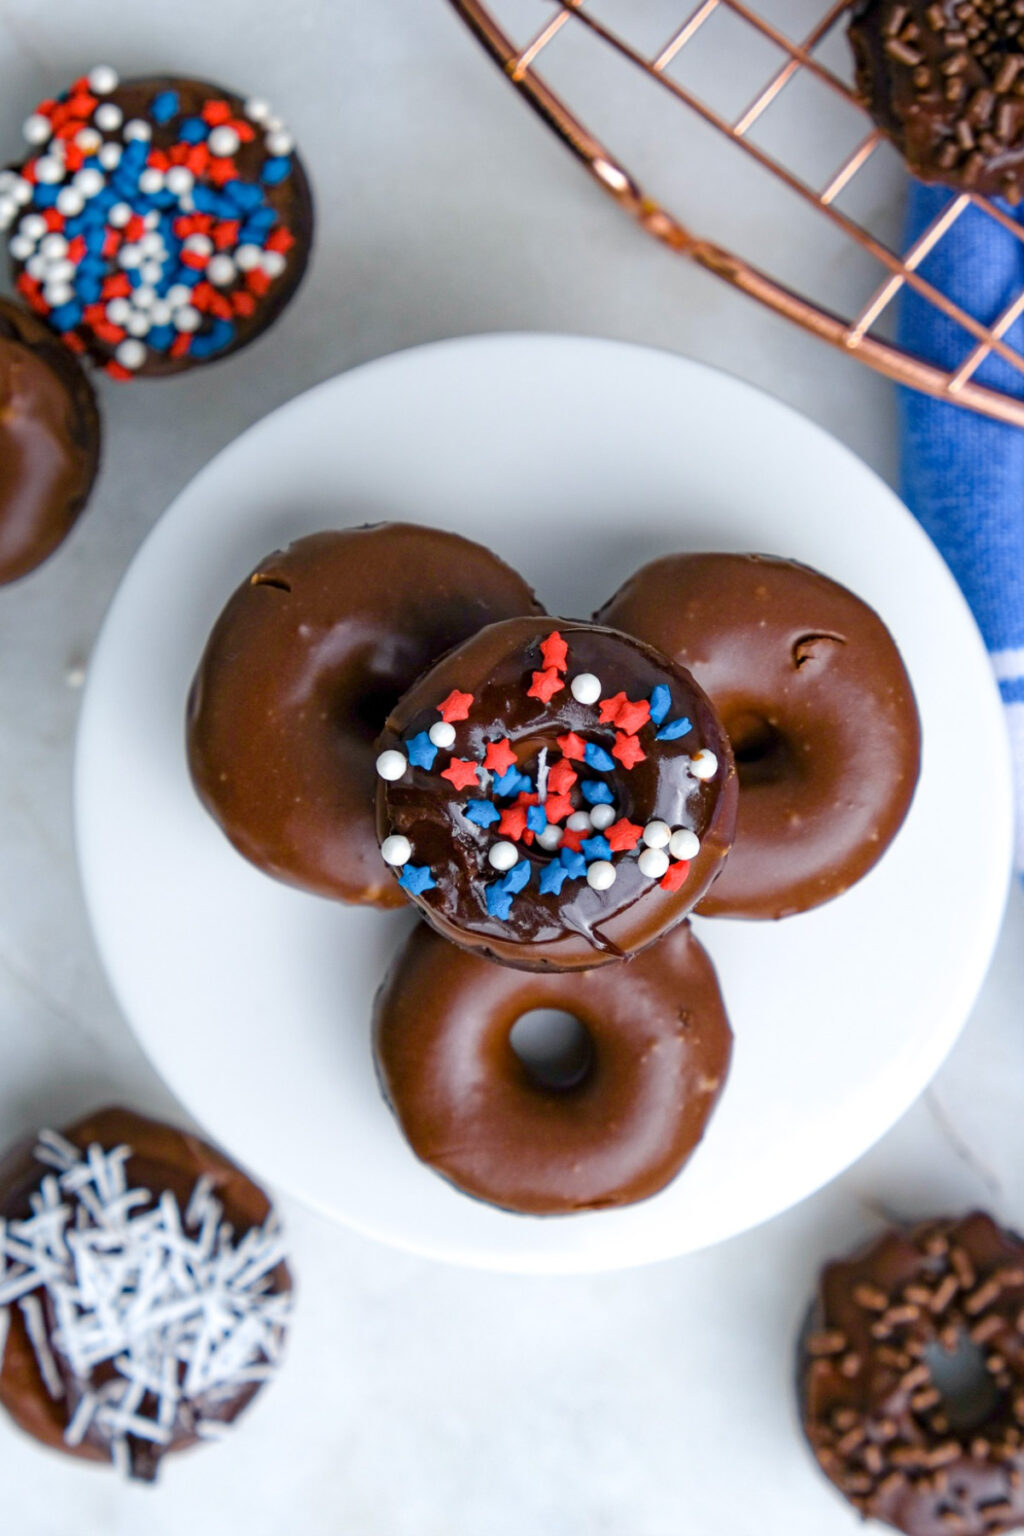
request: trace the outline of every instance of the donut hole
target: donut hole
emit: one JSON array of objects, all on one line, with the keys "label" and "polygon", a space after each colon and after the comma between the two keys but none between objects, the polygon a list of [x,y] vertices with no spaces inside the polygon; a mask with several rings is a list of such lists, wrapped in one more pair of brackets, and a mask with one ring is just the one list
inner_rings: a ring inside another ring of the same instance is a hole
[{"label": "donut hole", "polygon": [[533,1085],[549,1091],[564,1091],[577,1087],[589,1076],[594,1062],[593,1040],[586,1026],[572,1014],[555,1009],[534,1009],[520,1016],[510,1030],[509,1041],[512,1050]]},{"label": "donut hole", "polygon": [[347,701],[342,719],[345,729],[371,743],[375,742],[396,702],[395,688],[382,685],[376,688],[368,688],[357,696]]},{"label": "donut hole", "polygon": [[746,710],[732,715],[724,722],[731,743],[741,786],[776,782],[787,775],[790,767],[790,754],[786,739],[780,730],[765,717],[756,711]]},{"label": "donut hole", "polygon": [[942,1411],[953,1433],[970,1432],[993,1418],[999,1408],[1001,1393],[986,1365],[985,1352],[962,1330],[954,1348],[948,1351],[937,1339],[925,1346],[923,1360],[929,1369],[933,1385],[942,1394]]}]

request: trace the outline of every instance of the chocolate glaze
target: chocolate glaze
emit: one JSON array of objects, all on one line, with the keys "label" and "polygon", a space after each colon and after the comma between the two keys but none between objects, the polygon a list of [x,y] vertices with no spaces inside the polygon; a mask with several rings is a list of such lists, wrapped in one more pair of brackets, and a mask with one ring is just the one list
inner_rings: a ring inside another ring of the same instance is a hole
[{"label": "chocolate glaze", "polygon": [[86,503],[99,469],[101,427],[93,390],[75,359],[32,314],[16,305],[0,299],[0,584],[14,581],[42,563],[64,539]]},{"label": "chocolate glaze", "polygon": [[918,178],[1019,201],[1024,187],[1024,52],[1021,47],[1022,19],[1013,6],[990,0],[972,0],[968,9],[958,0],[860,0],[853,7],[848,33],[855,57],[857,90],[875,121],[895,143]]},{"label": "chocolate glaze", "polygon": [[[209,1174],[237,1243],[249,1229],[263,1225],[271,1211],[266,1194],[237,1167],[199,1137],[115,1106],[94,1112],[62,1131],[67,1140],[84,1151],[94,1142],[108,1149],[126,1142],[133,1149],[125,1167],[130,1186],[147,1188],[157,1195],[168,1190],[184,1211],[199,1177]],[[68,1446],[63,1437],[70,1418],[69,1405],[78,1390],[61,1355],[54,1354],[69,1391],[65,1400],[53,1400],[47,1389],[21,1313],[16,1306],[9,1309],[9,1327],[0,1365],[0,1403],[23,1430],[50,1447],[79,1458],[109,1463],[110,1443],[92,1431],[78,1446]],[[35,1137],[13,1148],[0,1162],[0,1217],[10,1222],[31,1215],[30,1198],[50,1169],[34,1159]],[[197,1444],[197,1436],[180,1422],[166,1447],[128,1436],[133,1476],[151,1481],[162,1456]],[[204,1416],[232,1424],[258,1392],[259,1382],[245,1387],[228,1400],[204,1410]],[[269,1275],[271,1292],[289,1292],[292,1284],[287,1266],[281,1262]]]},{"label": "chocolate glaze", "polygon": [[[168,377],[228,357],[253,341],[275,321],[297,290],[307,267],[313,236],[313,201],[308,177],[297,153],[291,152],[292,173],[277,185],[263,188],[266,200],[289,226],[296,242],[287,255],[287,268],[258,301],[251,317],[235,316],[236,336],[229,345],[208,359],[187,356],[177,359],[150,349],[146,361],[131,377]],[[245,98],[219,85],[187,77],[159,75],[124,81],[101,99],[122,109],[125,122],[139,118],[149,123],[152,130],[151,149],[161,150],[175,144],[180,116],[198,116],[208,100],[227,101],[234,117],[244,118]],[[242,179],[259,182],[259,171],[266,158],[259,132],[254,141],[242,144],[233,158]],[[118,343],[98,337],[90,324],[84,321],[74,331],[90,357],[101,367],[112,361]],[[180,111],[169,124],[155,123],[149,110],[153,98],[165,90],[179,93]],[[25,269],[25,263],[10,259],[15,281]],[[110,272],[114,276],[122,270],[112,260]],[[119,131],[103,137],[119,139]]]},{"label": "chocolate glaze", "polygon": [[899,830],[911,802],[919,771],[920,728],[910,681],[891,636],[875,612],[845,588],[803,565],[760,555],[696,554],[664,557],[639,570],[596,615],[660,647],[689,669],[710,695],[731,738],[741,785],[736,842],[723,873],[697,910],[706,915],[777,919],[816,906],[845,891],[875,865]]},{"label": "chocolate glaze", "polygon": [[[893,1229],[852,1258],[826,1266],[800,1353],[800,1397],[805,1432],[823,1471],[863,1514],[916,1536],[995,1536],[1024,1525],[1024,1336],[1021,1309],[1024,1298],[1024,1241],[977,1211],[961,1220],[932,1221],[908,1230]],[[972,1339],[985,1358],[979,1374],[990,1381],[972,1403],[944,1393],[933,1380],[931,1356],[937,1348],[955,1353],[964,1337]]]},{"label": "chocolate glaze", "polygon": [[421,526],[385,523],[310,535],[267,557],[232,596],[211,633],[190,693],[187,728],[189,766],[199,796],[238,850],[266,873],[322,896],[394,908],[405,900],[381,859],[374,828],[374,739],[398,698],[437,657],[498,617],[541,611],[526,582],[491,552],[454,534]]},{"label": "chocolate glaze", "polygon": [[[559,975],[518,972],[454,947],[420,924],[395,960],[377,996],[374,1011],[374,1049],[383,1091],[416,1155],[466,1193],[512,1211],[541,1214],[566,1213],[629,1203],[651,1196],[675,1177],[699,1141],[725,1081],[731,1050],[731,1034],[712,964],[685,922],[660,942],[624,965]],[[515,1053],[509,1039],[515,1021],[534,1008],[569,1011],[585,1026],[593,1049],[586,1076],[569,1088],[541,1087]]]},{"label": "chocolate glaze", "polygon": [[[494,624],[449,654],[404,695],[390,715],[376,750],[395,748],[439,719],[437,706],[454,688],[475,696],[468,720],[459,723],[452,756],[482,761],[488,742],[508,737],[521,770],[534,774],[540,749],[546,746],[554,763],[561,755],[556,736],[572,731],[610,751],[616,736],[615,725],[595,725],[598,709],[578,704],[567,685],[547,704],[528,696],[532,671],[542,665],[538,645],[556,627],[569,646],[568,677],[589,672],[599,677],[605,698],[623,691],[631,700],[647,698],[656,685],[670,687],[673,716],[689,716],[693,728],[678,740],[656,743],[651,726],[640,732],[647,758],[630,769],[598,776],[574,762],[582,777],[604,777],[614,793],[619,814],[642,827],[655,818],[694,830],[702,844],[682,888],[671,893],[640,873],[635,859],[620,860],[611,890],[595,891],[582,879],[565,884],[558,895],[538,891],[539,871],[556,856],[533,844],[520,849],[535,867],[529,884],[515,899],[508,920],[488,915],[484,888],[497,877],[486,856],[495,835],[465,819],[466,802],[480,791],[455,789],[440,775],[449,754],[443,753],[430,772],[410,766],[399,782],[381,782],[378,791],[378,832],[381,840],[395,832],[410,838],[414,865],[428,865],[437,885],[412,899],[443,936],[507,964],[526,968],[585,969],[627,957],[651,943],[683,917],[716,878],[733,838],[737,794],[736,777],[727,740],[712,705],[690,675],[651,648],[613,630],[561,619],[521,618]],[[691,755],[709,747],[720,764],[714,779],[700,783],[687,772]]]}]

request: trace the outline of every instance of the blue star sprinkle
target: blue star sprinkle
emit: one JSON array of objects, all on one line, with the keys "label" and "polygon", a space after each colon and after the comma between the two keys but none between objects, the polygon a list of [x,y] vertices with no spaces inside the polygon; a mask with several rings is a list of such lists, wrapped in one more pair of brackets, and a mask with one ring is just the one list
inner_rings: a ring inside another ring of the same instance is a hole
[{"label": "blue star sprinkle", "polygon": [[600,834],[581,841],[581,850],[589,863],[595,860],[610,860],[612,856],[612,851],[607,838]]},{"label": "blue star sprinkle", "polygon": [[536,834],[543,832],[547,825],[546,811],[542,805],[532,805],[527,808],[526,824],[528,828]]},{"label": "blue star sprinkle", "polygon": [[422,731],[410,739],[405,743],[408,759],[411,764],[429,771],[432,767],[439,749],[431,742],[427,731]]},{"label": "blue star sprinkle", "polygon": [[581,781],[580,788],[584,799],[591,805],[601,803],[614,804],[613,794],[607,785],[600,781]]},{"label": "blue star sprinkle", "polygon": [[540,875],[539,886],[541,893],[559,895],[564,882],[569,876],[569,870],[559,863],[552,862],[545,867]]},{"label": "blue star sprinkle", "polygon": [[559,859],[562,866],[567,872],[569,878],[575,879],[584,878],[586,873],[586,860],[583,854],[563,847],[559,853]]},{"label": "blue star sprinkle", "polygon": [[486,827],[500,820],[500,812],[490,801],[479,799],[472,799],[467,802],[463,813],[468,820],[482,827]]},{"label": "blue star sprinkle", "polygon": [[436,883],[433,878],[429,867],[406,864],[398,882],[401,887],[410,895],[419,895],[426,891],[435,887]]},{"label": "blue star sprinkle", "polygon": [[692,730],[692,723],[688,717],[681,717],[661,727],[656,734],[656,740],[674,740],[686,734]]},{"label": "blue star sprinkle", "polygon": [[602,772],[609,772],[614,770],[615,764],[609,753],[599,746],[593,743],[586,743],[584,758],[587,765],[594,770]]}]

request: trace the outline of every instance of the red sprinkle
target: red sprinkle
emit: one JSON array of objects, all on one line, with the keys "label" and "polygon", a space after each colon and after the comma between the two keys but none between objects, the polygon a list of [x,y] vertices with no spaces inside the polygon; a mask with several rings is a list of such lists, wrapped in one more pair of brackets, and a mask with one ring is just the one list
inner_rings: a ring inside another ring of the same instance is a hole
[{"label": "red sprinkle", "polygon": [[559,796],[566,794],[577,781],[578,776],[567,760],[563,759],[558,762],[549,770],[547,778],[547,787],[549,792]]},{"label": "red sprinkle", "polygon": [[232,113],[227,101],[214,99],[205,103],[200,114],[203,120],[211,126],[215,126],[226,123],[231,119]]},{"label": "red sprinkle", "polygon": [[51,208],[46,210],[44,217],[47,227],[49,231],[59,231],[63,230],[65,221],[63,215],[59,213],[56,208]]},{"label": "red sprinkle", "polygon": [[95,337],[109,345],[115,346],[123,340],[127,333],[123,328],[105,320],[102,324],[97,324],[92,327]]},{"label": "red sprinkle", "polygon": [[542,671],[535,671],[532,675],[532,685],[527,691],[527,696],[537,698],[545,704],[549,703],[554,694],[563,689],[565,685],[564,680],[556,668],[550,667]]},{"label": "red sprinkle", "polygon": [[611,750],[612,755],[627,769],[631,769],[639,762],[645,760],[646,756],[636,736],[617,732],[615,743]]},{"label": "red sprinkle", "polygon": [[587,833],[585,830],[573,830],[566,828],[563,833],[561,846],[567,848],[571,851],[576,852],[580,851],[582,842]]},{"label": "red sprinkle", "polygon": [[84,353],[86,350],[85,344],[77,332],[73,331],[66,331],[61,334],[61,339],[68,348],[77,353]]},{"label": "red sprinkle", "polygon": [[252,295],[241,290],[235,290],[231,296],[231,303],[235,313],[244,318],[250,317],[255,312],[256,303]]},{"label": "red sprinkle", "polygon": [[659,883],[661,888],[669,892],[675,892],[681,887],[687,878],[689,872],[690,864],[689,860],[682,860],[672,863]]},{"label": "red sprinkle", "polygon": [[573,812],[573,806],[570,796],[564,793],[548,794],[544,807],[547,818],[550,823],[557,823]]},{"label": "red sprinkle", "polygon": [[254,268],[245,274],[246,286],[259,297],[264,296],[269,289],[272,280],[262,268]]},{"label": "red sprinkle", "polygon": [[516,755],[505,738],[500,741],[488,743],[484,761],[484,768],[503,776],[517,762]]},{"label": "red sprinkle", "polygon": [[121,273],[105,279],[101,291],[104,299],[115,297],[126,297],[132,292],[131,283],[127,273]]},{"label": "red sprinkle", "polygon": [[645,699],[637,701],[627,701],[621,706],[615,719],[615,723],[618,729],[630,735],[634,734],[650,719],[650,708],[649,701]]},{"label": "red sprinkle", "polygon": [[557,743],[565,759],[572,761],[584,761],[586,744],[576,733],[572,732],[556,738]]},{"label": "red sprinkle", "polygon": [[477,765],[469,760],[453,758],[448,767],[442,772],[441,776],[449,780],[458,791],[479,783]]},{"label": "red sprinkle", "polygon": [[636,824],[632,823],[626,818],[620,818],[605,831],[605,836],[613,852],[631,851],[635,847],[643,832],[643,828]]},{"label": "red sprinkle", "polygon": [[295,238],[287,227],[279,224],[265,241],[265,249],[286,253],[295,243]]},{"label": "red sprinkle", "polygon": [[503,810],[499,823],[499,832],[503,835],[518,841],[522,839],[526,830],[526,807],[517,805]]},{"label": "red sprinkle", "polygon": [[210,156],[205,175],[215,185],[224,185],[228,182],[237,178],[237,170],[233,159],[226,157],[220,157]]},{"label": "red sprinkle", "polygon": [[215,247],[219,250],[229,250],[237,244],[241,226],[238,220],[224,220],[216,223],[212,232],[212,236]]},{"label": "red sprinkle", "polygon": [[474,696],[470,693],[463,693],[453,689],[449,695],[437,706],[438,712],[446,723],[456,722],[468,718],[469,709],[473,702]]},{"label": "red sprinkle", "polygon": [[130,370],[126,369],[115,361],[111,360],[104,365],[104,371],[112,378],[121,382],[125,382],[134,379],[135,375]]},{"label": "red sprinkle", "polygon": [[554,631],[540,644],[540,649],[546,669],[554,669],[561,671],[566,670],[568,650],[566,643],[558,631]]},{"label": "red sprinkle", "polygon": [[186,357],[191,349],[192,341],[192,336],[187,333],[181,333],[172,344],[169,351],[169,356],[173,359],[177,360]]},{"label": "red sprinkle", "polygon": [[613,722],[617,719],[620,708],[628,702],[625,693],[621,691],[616,695],[600,700],[600,722],[604,724]]}]

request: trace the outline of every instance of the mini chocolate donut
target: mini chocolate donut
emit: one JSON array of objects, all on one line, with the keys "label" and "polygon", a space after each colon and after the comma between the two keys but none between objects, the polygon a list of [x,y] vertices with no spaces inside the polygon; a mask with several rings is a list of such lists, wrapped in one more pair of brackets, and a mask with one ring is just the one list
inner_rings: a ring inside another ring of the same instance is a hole
[{"label": "mini chocolate donut", "polygon": [[541,611],[526,582],[489,550],[456,535],[427,527],[386,523],[310,535],[265,558],[230,599],[211,633],[190,694],[187,725],[189,766],[200,798],[238,850],[266,873],[321,896],[394,908],[404,900],[382,860],[374,830],[374,740],[398,698],[437,657],[497,618]]},{"label": "mini chocolate donut", "polygon": [[92,1113],[60,1134],[48,1130],[9,1152],[0,1165],[0,1402],[19,1426],[42,1443],[80,1458],[111,1463],[134,1478],[153,1480],[163,1456],[224,1433],[272,1374],[281,1355],[290,1307],[291,1281],[277,1224],[266,1196],[242,1171],[197,1137],[119,1107]]},{"label": "mini chocolate donut", "polygon": [[384,859],[395,868],[401,887],[442,935],[513,966],[560,970],[585,969],[631,956],[679,922],[713,882],[732,841],[737,799],[736,777],[726,736],[709,700],[687,672],[650,647],[612,630],[578,622],[531,617],[493,624],[444,657],[400,699],[378,741],[378,830]]},{"label": "mini chocolate donut", "polygon": [[634,574],[596,615],[661,648],[692,672],[711,697],[731,739],[741,786],[736,842],[723,873],[697,910],[708,916],[779,918],[812,908],[844,892],[874,866],[897,833],[910,806],[920,767],[920,728],[910,680],[890,634],[874,611],[842,586],[801,564],[760,555],[682,554],[657,559]]},{"label": "mini chocolate donut", "polygon": [[14,581],[40,565],[66,537],[89,497],[99,468],[101,425],[94,394],[80,366],[42,322],[18,306],[0,298],[0,584]]},{"label": "mini chocolate donut", "polygon": [[[628,964],[566,975],[526,973],[493,963],[444,941],[423,923],[413,932],[385,978],[374,1008],[374,1050],[383,1092],[416,1156],[464,1192],[510,1211],[540,1214],[566,1213],[632,1203],[654,1194],[675,1177],[698,1143],[723,1087],[729,1063],[732,1037],[712,964],[686,922]],[[518,1019],[537,1009],[565,1010],[585,1027],[590,1048],[575,1079],[558,1088],[538,1079],[517,1055],[509,1037]]]},{"label": "mini chocolate donut", "polygon": [[827,1265],[800,1349],[799,1382],[804,1430],[823,1472],[861,1513],[915,1536],[994,1536],[1024,1526],[1024,1242],[981,1212],[956,1220],[940,1220],[889,1231],[856,1256]]},{"label": "mini chocolate donut", "polygon": [[0,174],[0,215],[18,291],[71,348],[84,352],[116,379],[167,376],[238,351],[270,326],[298,288],[312,243],[313,213],[310,186],[287,129],[265,103],[196,79],[160,75],[120,83],[114,70],[101,65],[55,99],[42,102],[23,125],[30,152],[21,165]]},{"label": "mini chocolate donut", "polygon": [[1024,191],[1024,54],[1021,17],[1001,0],[971,0],[966,6],[959,0],[857,0],[853,7],[848,33],[855,57],[857,90],[874,121],[896,144],[914,173],[924,180],[1019,201]]}]

